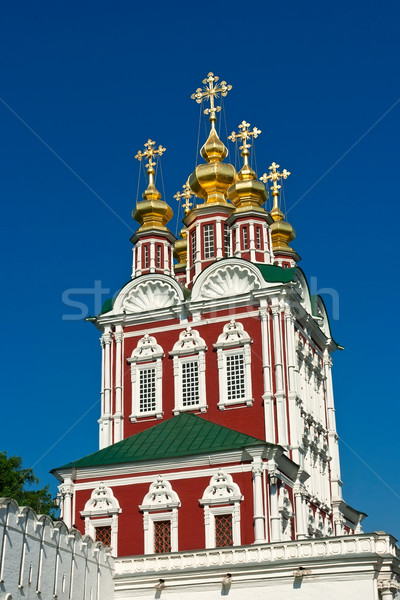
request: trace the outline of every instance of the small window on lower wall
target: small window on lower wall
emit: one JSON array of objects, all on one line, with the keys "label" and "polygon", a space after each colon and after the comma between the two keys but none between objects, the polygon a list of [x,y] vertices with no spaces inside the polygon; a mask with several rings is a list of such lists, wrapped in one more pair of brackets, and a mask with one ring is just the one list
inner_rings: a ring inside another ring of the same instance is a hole
[{"label": "small window on lower wall", "polygon": [[111,526],[97,526],[99,527],[95,527],[95,539],[96,543],[97,541],[101,542],[104,546],[109,547],[111,546]]},{"label": "small window on lower wall", "polygon": [[164,521],[154,521],[154,553],[166,553],[171,552],[171,520],[166,520]]},{"label": "small window on lower wall", "polygon": [[220,515],[215,515],[215,547],[218,548],[222,547],[233,546],[233,537],[232,518],[232,514],[222,514]]}]

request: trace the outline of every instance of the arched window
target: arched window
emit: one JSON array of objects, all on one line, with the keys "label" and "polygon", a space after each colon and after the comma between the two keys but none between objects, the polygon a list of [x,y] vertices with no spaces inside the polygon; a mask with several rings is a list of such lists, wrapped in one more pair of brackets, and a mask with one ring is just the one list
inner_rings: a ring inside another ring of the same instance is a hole
[{"label": "arched window", "polygon": [[226,406],[243,403],[251,406],[253,402],[252,396],[251,375],[251,354],[250,345],[252,341],[248,334],[245,332],[242,324],[232,320],[224,326],[223,332],[219,337],[214,347],[217,351],[219,375],[219,385],[220,395],[218,407],[223,410]]},{"label": "arched window", "polygon": [[149,491],[145,496],[142,505],[138,508],[143,512],[144,532],[144,550],[146,554],[173,552],[178,551],[178,509],[180,506],[180,501],[177,493],[172,490],[171,484],[160,475],[150,486]]},{"label": "arched window", "polygon": [[204,508],[205,536],[206,548],[210,548],[232,546],[240,545],[241,541],[240,528],[240,503],[243,499],[238,485],[233,482],[232,476],[220,469],[210,480],[210,484],[205,490],[203,496],[199,501]]},{"label": "arched window", "polygon": [[203,413],[207,409],[205,387],[205,352],[207,349],[206,344],[197,331],[189,327],[180,334],[179,339],[175,344],[170,354],[173,358],[174,367],[175,397],[175,403],[174,414],[189,410],[199,410]]},{"label": "arched window", "polygon": [[131,357],[127,359],[131,366],[132,400],[132,412],[129,419],[133,422],[142,417],[154,416],[157,418],[162,418],[162,359],[164,355],[162,348],[156,342],[154,337],[145,334],[143,338],[140,339],[136,348],[132,353]]},{"label": "arched window", "polygon": [[91,497],[86,503],[84,509],[80,514],[85,520],[85,534],[89,535],[96,541],[100,541],[106,546],[111,548],[113,557],[117,555],[118,521],[118,515],[121,511],[119,504],[113,493],[112,489],[101,482],[92,492]]}]

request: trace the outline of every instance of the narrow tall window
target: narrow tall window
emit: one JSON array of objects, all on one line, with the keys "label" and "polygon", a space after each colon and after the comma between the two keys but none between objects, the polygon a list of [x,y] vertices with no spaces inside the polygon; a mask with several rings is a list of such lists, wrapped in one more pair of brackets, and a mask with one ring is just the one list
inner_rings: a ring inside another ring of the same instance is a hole
[{"label": "narrow tall window", "polygon": [[149,248],[146,244],[146,246],[144,246],[144,267],[147,268],[149,267]]},{"label": "narrow tall window", "polygon": [[240,351],[239,353],[229,354],[226,357],[227,392],[227,401],[232,401],[245,398],[246,394],[245,383],[245,376],[244,353]]},{"label": "narrow tall window", "polygon": [[164,553],[171,552],[171,523],[170,519],[165,521],[154,521],[154,553]]},{"label": "narrow tall window", "polygon": [[158,268],[161,268],[161,245],[157,245],[157,254],[156,263]]},{"label": "narrow tall window", "polygon": [[96,543],[98,541],[102,543],[105,547],[110,547],[111,545],[111,526],[97,526],[99,527],[95,527],[95,539]]},{"label": "narrow tall window", "polygon": [[184,407],[198,405],[199,403],[199,364],[198,359],[194,360],[182,362],[182,403]]},{"label": "narrow tall window", "polygon": [[258,227],[256,229],[256,245],[257,249],[261,249],[261,229],[262,228]]},{"label": "narrow tall window", "polygon": [[225,257],[229,257],[230,255],[230,233],[229,229],[227,225],[224,225],[224,243],[225,253]]},{"label": "narrow tall window", "polygon": [[196,259],[196,232],[194,229],[191,235],[191,252],[192,264],[194,264]]},{"label": "narrow tall window", "polygon": [[142,369],[139,372],[139,413],[145,413],[156,410],[156,367],[152,368]]},{"label": "narrow tall window", "polygon": [[243,249],[248,249],[248,231],[247,227],[243,227]]},{"label": "narrow tall window", "polygon": [[232,514],[222,514],[220,515],[215,515],[215,548],[233,546]]},{"label": "narrow tall window", "polygon": [[214,257],[215,250],[214,247],[214,228],[213,224],[208,224],[210,225],[205,225],[203,230],[204,234],[204,258],[210,258]]}]

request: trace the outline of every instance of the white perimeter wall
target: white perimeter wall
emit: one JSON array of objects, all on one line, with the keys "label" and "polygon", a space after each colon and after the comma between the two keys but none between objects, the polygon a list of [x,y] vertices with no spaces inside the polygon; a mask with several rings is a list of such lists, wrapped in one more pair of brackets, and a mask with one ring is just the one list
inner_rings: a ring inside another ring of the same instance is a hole
[{"label": "white perimeter wall", "polygon": [[13,500],[0,498],[0,600],[51,600],[111,600],[113,596],[113,559],[100,543],[96,543],[88,536],[83,537],[76,529],[69,530],[64,523],[52,521],[49,517],[37,515],[33,510],[27,507],[21,507]]}]

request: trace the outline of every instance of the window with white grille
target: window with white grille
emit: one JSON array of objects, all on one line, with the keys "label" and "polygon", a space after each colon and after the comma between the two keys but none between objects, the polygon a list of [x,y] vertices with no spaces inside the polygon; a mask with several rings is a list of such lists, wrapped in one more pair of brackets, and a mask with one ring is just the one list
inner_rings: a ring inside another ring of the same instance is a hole
[{"label": "window with white grille", "polygon": [[248,248],[248,231],[247,227],[244,227],[243,230],[243,248],[246,249]]},{"label": "window with white grille", "polygon": [[157,245],[157,254],[156,263],[158,268],[162,267],[161,266],[161,258],[162,252],[161,245]]},{"label": "window with white grille", "polygon": [[204,226],[203,230],[204,238],[204,258],[209,258],[214,257],[214,251],[215,253],[214,244],[214,228],[213,224],[209,224]]},{"label": "window with white grille", "polygon": [[155,411],[156,407],[156,368],[148,368],[146,369],[141,369],[139,372],[139,409],[140,413],[145,413]]},{"label": "window with white grille", "polygon": [[256,229],[256,245],[257,249],[261,249],[261,229],[262,228],[258,227]]},{"label": "window with white grille", "polygon": [[193,265],[196,259],[196,231],[194,230],[191,235],[191,255],[192,263]]},{"label": "window with white grille", "polygon": [[230,233],[229,229],[227,225],[224,225],[224,243],[225,253],[225,257],[229,257],[230,255]]},{"label": "window with white grille", "polygon": [[146,244],[146,246],[144,246],[144,266],[145,268],[149,267],[149,248]]},{"label": "window with white grille", "polygon": [[232,401],[245,398],[246,394],[245,383],[245,374],[244,355],[241,351],[240,353],[230,354],[226,355],[227,399],[228,401]]},{"label": "window with white grille", "polygon": [[199,364],[198,359],[194,360],[182,362],[182,405],[185,407],[199,405]]}]

